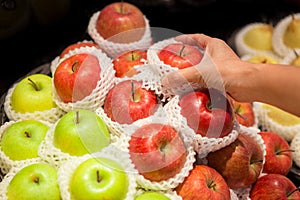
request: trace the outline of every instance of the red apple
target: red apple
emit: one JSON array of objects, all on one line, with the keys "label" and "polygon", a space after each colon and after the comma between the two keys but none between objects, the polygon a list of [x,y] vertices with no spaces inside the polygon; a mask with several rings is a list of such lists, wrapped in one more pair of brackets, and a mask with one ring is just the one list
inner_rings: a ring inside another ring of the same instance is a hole
[{"label": "red apple", "polygon": [[276,173],[284,175],[287,175],[290,170],[292,166],[293,161],[292,158],[292,151],[289,144],[283,137],[278,134],[274,132],[259,132],[263,140],[266,147],[266,151],[265,162],[263,169],[264,174],[265,173]]},{"label": "red apple", "polygon": [[230,200],[231,198],[230,193],[230,189],[224,179],[215,169],[205,165],[196,165],[182,183],[178,185],[175,189],[178,195],[182,197],[183,200],[188,200],[205,199],[209,200],[210,199],[215,199]]},{"label": "red apple", "polygon": [[91,41],[82,41],[75,43],[71,44],[64,48],[62,52],[60,54],[60,58],[64,57],[64,55],[66,55],[69,51],[82,47],[94,47],[99,48],[99,46],[95,43]]},{"label": "red apple", "polygon": [[101,70],[98,58],[92,54],[84,53],[78,53],[80,54],[75,54],[67,58],[60,63],[56,69],[53,76],[54,80],[54,86],[58,96],[64,103],[75,102],[81,100],[85,97],[89,95],[96,87],[97,83],[100,79],[100,72]]},{"label": "red apple", "polygon": [[234,111],[235,112],[235,116],[239,124],[243,125],[247,127],[250,127],[255,125],[255,115],[252,103],[250,102],[239,102],[233,99],[231,99]]},{"label": "red apple", "polygon": [[218,138],[223,137],[231,133],[233,129],[234,125],[234,114],[231,106],[227,98],[221,91],[214,89],[203,88],[198,90],[192,91],[182,95],[179,101],[179,105],[181,109],[181,114],[186,118],[188,126],[194,130],[196,134],[211,138]]},{"label": "red apple", "polygon": [[108,93],[104,101],[104,106],[103,104],[104,111],[111,120],[117,122],[121,124],[130,124],[139,119],[145,118],[150,116],[154,114],[158,107],[158,100],[156,94],[152,90],[146,89],[142,87],[142,82],[134,80],[126,80],[118,83],[111,88]]},{"label": "red apple", "polygon": [[243,188],[247,187],[254,183],[258,178],[263,167],[263,153],[262,149],[256,140],[249,136],[245,134],[239,134],[237,139],[233,143],[214,152],[210,152],[207,156],[208,166],[212,167],[215,169],[223,176],[230,188],[234,189]]},{"label": "red apple", "polygon": [[266,174],[258,179],[255,184],[251,188],[249,196],[251,200],[260,200],[264,199],[269,200],[277,200],[300,199],[300,195],[299,188],[297,188],[293,182],[285,176],[280,174]]},{"label": "red apple", "polygon": [[120,55],[113,60],[113,66],[116,72],[116,77],[122,77],[126,76],[130,77],[137,73],[135,69],[134,70],[134,66],[143,65],[147,59],[147,52],[144,50],[134,50],[126,52],[125,52]]},{"label": "red apple", "polygon": [[165,124],[153,123],[143,125],[136,130],[131,136],[129,143],[129,149],[130,157],[135,167],[142,176],[146,179],[159,182],[173,177],[180,172],[186,161],[187,152],[184,143],[179,134],[174,128],[169,125]]},{"label": "red apple", "polygon": [[100,36],[111,41],[118,43],[128,43],[140,40],[144,34],[146,25],[146,21],[142,12],[139,8],[132,4],[123,1],[121,2],[116,2],[109,4],[102,9],[97,19],[96,25],[96,29]]},{"label": "red apple", "polygon": [[170,44],[161,49],[158,53],[158,56],[160,60],[169,65],[180,69],[186,68],[197,64],[200,63],[201,59],[202,59],[203,55],[198,48],[191,45],[179,43],[173,43],[175,44]]}]

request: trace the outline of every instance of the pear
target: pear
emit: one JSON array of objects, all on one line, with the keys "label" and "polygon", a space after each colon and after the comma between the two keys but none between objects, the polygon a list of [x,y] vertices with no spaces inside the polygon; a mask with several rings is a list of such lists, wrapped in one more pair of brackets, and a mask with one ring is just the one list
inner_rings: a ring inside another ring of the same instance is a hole
[{"label": "pear", "polygon": [[235,45],[237,52],[239,56],[242,56],[246,54],[253,54],[265,52],[273,52],[273,46],[272,42],[273,34],[273,25],[270,23],[256,22],[258,23],[251,23],[246,25],[239,30],[235,36]]},{"label": "pear", "polygon": [[249,62],[255,63],[259,63],[274,64],[278,64],[280,61],[280,57],[279,59],[276,55],[264,53],[259,53],[255,54],[248,54],[241,57],[241,59]]},{"label": "pear", "polygon": [[244,42],[249,46],[255,49],[260,50],[264,50],[269,51],[273,50],[272,43],[273,26],[270,24],[261,24],[254,27],[247,32],[246,33],[244,36]]},{"label": "pear", "polygon": [[296,66],[300,66],[300,56],[297,52],[297,51],[294,50],[295,57],[294,58],[290,64]]},{"label": "pear", "polygon": [[289,47],[294,49],[295,48],[300,48],[300,18],[296,18],[294,14],[291,15],[291,20],[286,29],[283,36],[283,40],[285,45]]}]

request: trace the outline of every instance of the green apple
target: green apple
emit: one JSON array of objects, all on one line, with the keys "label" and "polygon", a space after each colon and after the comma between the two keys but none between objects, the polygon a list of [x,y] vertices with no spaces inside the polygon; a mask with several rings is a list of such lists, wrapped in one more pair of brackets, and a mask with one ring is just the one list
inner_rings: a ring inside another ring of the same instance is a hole
[{"label": "green apple", "polygon": [[141,194],[136,197],[135,196],[135,200],[154,200],[152,199],[159,200],[169,200],[171,199],[162,193],[155,191],[147,191]]},{"label": "green apple", "polygon": [[42,200],[40,199],[47,200],[61,200],[60,191],[57,178],[58,177],[56,169],[49,165],[44,163],[35,163],[26,166],[18,171],[13,177],[7,186],[7,190],[6,194],[8,200]]},{"label": "green apple", "polygon": [[63,152],[67,153],[73,156],[79,156],[90,153],[99,152],[105,147],[110,144],[110,134],[106,125],[104,122],[96,113],[89,110],[80,109],[70,111],[61,117],[58,121],[56,125],[54,130],[53,141],[54,146],[58,148]]},{"label": "green apple", "polygon": [[15,122],[10,125],[4,130],[0,144],[1,149],[4,153],[8,157],[13,160],[23,160],[33,158],[38,158],[38,148],[40,144],[44,138],[49,128],[49,126],[37,120],[23,120]]},{"label": "green apple", "polygon": [[11,98],[11,103],[12,109],[17,112],[24,113],[28,112],[31,113],[37,111],[43,111],[52,109],[57,107],[53,99],[52,86],[52,78],[45,74],[33,74],[28,76],[27,76],[17,83],[12,93]]},{"label": "green apple", "polygon": [[75,170],[72,175],[69,183],[69,187],[70,195],[72,200],[80,200],[84,199],[93,200],[103,199],[118,200],[125,199],[127,195],[129,184],[129,180],[127,175],[123,168],[119,163],[114,160],[107,158],[100,157],[96,158],[89,158],[81,163]]}]

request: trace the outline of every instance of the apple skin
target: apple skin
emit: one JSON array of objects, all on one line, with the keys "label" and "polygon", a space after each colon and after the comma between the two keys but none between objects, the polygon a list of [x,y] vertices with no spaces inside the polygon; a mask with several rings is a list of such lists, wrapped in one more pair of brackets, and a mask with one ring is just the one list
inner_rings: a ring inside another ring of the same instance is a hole
[{"label": "apple skin", "polygon": [[[121,124],[130,124],[136,121],[150,116],[154,114],[158,107],[158,100],[155,93],[153,91],[146,89],[142,87],[142,83],[140,81],[132,80],[126,80],[118,83],[111,88],[108,93],[104,101],[103,107],[104,111],[111,120],[117,122]],[[132,94],[132,90],[134,91],[134,95]],[[133,85],[134,89],[131,89]]]},{"label": "apple skin", "polygon": [[279,174],[286,175],[288,174],[291,168],[293,163],[292,156],[292,152],[289,144],[283,137],[278,134],[274,132],[259,132],[259,133],[264,141],[264,143],[266,147],[266,152],[265,161],[263,169],[264,174],[265,173],[275,173]]},{"label": "apple skin", "polygon": [[[57,107],[53,100],[52,85],[52,78],[45,74],[33,74],[28,76],[27,76],[17,83],[12,93],[11,98],[11,105],[13,110],[20,113],[25,113],[27,112],[32,113],[36,111],[43,111],[52,109]],[[37,87],[34,86],[37,85]]]},{"label": "apple skin", "polygon": [[198,48],[195,47],[187,44],[177,43],[173,43],[175,44],[170,44],[161,49],[157,54],[160,60],[164,62],[164,63],[177,68],[181,69],[185,68],[190,67],[199,63],[202,59],[203,55]]},{"label": "apple skin", "polygon": [[[277,200],[300,199],[300,193],[298,190],[290,194],[291,192],[297,189],[297,188],[292,181],[285,176],[280,174],[266,174],[258,179],[252,187],[250,191],[250,192],[249,196],[251,200],[259,200],[263,199],[272,200]],[[290,195],[288,196],[289,193]]]},{"label": "apple skin", "polygon": [[[63,152],[67,153],[73,156],[79,156],[87,154],[101,151],[102,149],[110,144],[110,134],[106,125],[102,119],[95,113],[89,110],[82,110],[74,110],[70,111],[60,118],[55,127],[53,135],[53,142],[54,146],[58,148]],[[77,117],[77,112],[78,114],[78,120]]]},{"label": "apple skin", "polygon": [[91,41],[79,41],[81,42],[74,43],[69,45],[63,49],[59,56],[61,57],[59,58],[62,58],[68,53],[72,50],[74,50],[78,48],[85,47],[91,47],[100,48],[97,44]]},{"label": "apple skin", "polygon": [[228,145],[216,151],[208,153],[207,158],[209,166],[217,170],[224,178],[230,188],[235,189],[244,188],[249,186],[255,182],[258,178],[260,174],[263,167],[263,152],[259,144],[251,137],[247,135],[240,133],[235,141]]},{"label": "apple skin", "polygon": [[55,70],[53,78],[54,78],[53,83],[58,96],[64,103],[75,102],[81,100],[85,97],[91,94],[91,92],[97,87],[97,83],[100,79],[100,74],[101,70],[98,58],[92,54],[84,53],[79,53],[71,56],[62,61]]},{"label": "apple skin", "polygon": [[122,77],[126,76],[130,77],[137,73],[135,69],[134,70],[134,66],[141,65],[142,65],[145,63],[143,62],[147,60],[147,52],[144,50],[137,50],[128,51],[123,53],[117,57],[113,60],[113,68],[115,69],[116,73],[115,72],[116,77]]},{"label": "apple skin", "polygon": [[44,163],[35,163],[26,166],[18,171],[14,176],[7,187],[7,191],[6,195],[8,200],[41,200],[39,199],[48,200],[61,200],[60,189],[59,190],[57,171],[56,169],[49,165]]},{"label": "apple skin", "polygon": [[169,200],[171,199],[162,193],[155,191],[145,191],[145,192],[141,194],[134,198],[136,199],[133,200],[154,200],[152,199],[159,200]]},{"label": "apple skin", "polygon": [[175,189],[178,195],[182,197],[184,200],[207,199],[216,199],[229,200],[231,199],[230,194],[230,189],[223,177],[214,168],[204,165],[195,165],[195,166],[190,173],[181,184],[178,185]]},{"label": "apple skin", "polygon": [[239,102],[233,99],[232,100],[233,108],[235,112],[235,116],[239,124],[243,125],[247,127],[250,127],[255,125],[255,114],[253,108],[253,106],[251,102]]},{"label": "apple skin", "polygon": [[99,14],[96,24],[96,29],[100,36],[104,38],[112,41],[118,43],[129,43],[140,40],[144,34],[146,25],[146,21],[142,12],[139,8],[134,5],[127,2],[115,2],[110,4],[109,4],[104,7]]},{"label": "apple skin", "polygon": [[128,191],[129,184],[127,175],[123,168],[120,165],[120,164],[113,160],[108,158],[89,158],[80,164],[75,170],[70,180],[69,190],[72,200],[89,199],[89,200],[96,199],[125,199]]},{"label": "apple skin", "polygon": [[49,128],[46,124],[36,120],[23,120],[21,121],[15,122],[8,127],[4,132],[1,139],[0,144],[1,149],[5,154],[7,156],[12,160],[22,160],[34,158],[38,158],[38,149],[40,144],[44,139]]},{"label": "apple skin", "polygon": [[233,111],[229,101],[219,90],[213,89],[205,88],[189,92],[182,95],[179,100],[180,111],[182,116],[186,118],[188,126],[194,130],[196,134],[199,134],[204,137],[213,138],[221,138],[226,136],[231,133],[234,127],[234,120],[235,120]]},{"label": "apple skin", "polygon": [[152,181],[163,181],[175,176],[176,174],[180,172],[186,161],[187,152],[184,143],[181,138],[178,132],[174,128],[169,125],[156,123],[152,123],[143,125],[136,130],[131,136],[129,143],[129,149],[130,157],[135,167],[142,176],[146,179]]}]

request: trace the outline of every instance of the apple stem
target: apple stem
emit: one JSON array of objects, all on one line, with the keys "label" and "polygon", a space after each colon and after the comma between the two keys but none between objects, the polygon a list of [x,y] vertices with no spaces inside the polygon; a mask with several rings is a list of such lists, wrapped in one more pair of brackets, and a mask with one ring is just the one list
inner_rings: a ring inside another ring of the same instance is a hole
[{"label": "apple stem", "polygon": [[286,149],[284,150],[280,150],[275,152],[276,155],[286,152],[295,152],[295,150],[290,149]]},{"label": "apple stem", "polygon": [[289,197],[295,192],[300,190],[300,188],[298,187],[296,188],[289,193],[288,192],[287,197]]},{"label": "apple stem", "polygon": [[79,62],[78,60],[75,60],[72,65],[72,71],[75,72],[78,68],[79,64],[78,66]]},{"label": "apple stem", "polygon": [[132,100],[135,101],[134,88],[134,83],[132,79],[131,82],[131,92]]},{"label": "apple stem", "polygon": [[31,136],[29,132],[25,131],[24,133],[27,138],[31,138]]},{"label": "apple stem", "polygon": [[76,111],[76,115],[75,122],[77,124],[79,124],[79,111]]},{"label": "apple stem", "polygon": [[184,44],[180,50],[180,51],[179,55],[182,56],[183,54],[183,52],[186,46]]},{"label": "apple stem", "polygon": [[29,80],[30,82],[33,86],[36,91],[39,91],[41,89],[39,87],[32,79],[28,78],[28,82]]},{"label": "apple stem", "polygon": [[293,52],[297,58],[299,56],[296,50],[294,48]]},{"label": "apple stem", "polygon": [[100,183],[102,179],[101,179],[99,170],[96,171],[97,178],[97,182]]},{"label": "apple stem", "polygon": [[244,120],[247,120],[247,117],[244,116],[239,113],[241,107],[240,103],[236,108],[235,110],[235,114],[236,114]]},{"label": "apple stem", "polygon": [[36,183],[38,184],[40,180],[39,181],[39,177],[34,175],[35,174],[30,174],[31,179]]},{"label": "apple stem", "polygon": [[133,60],[135,60],[134,51],[131,51],[131,60],[135,61]]},{"label": "apple stem", "polygon": [[209,188],[215,191],[216,189],[216,183],[214,181],[210,181],[210,183],[208,185]]}]

